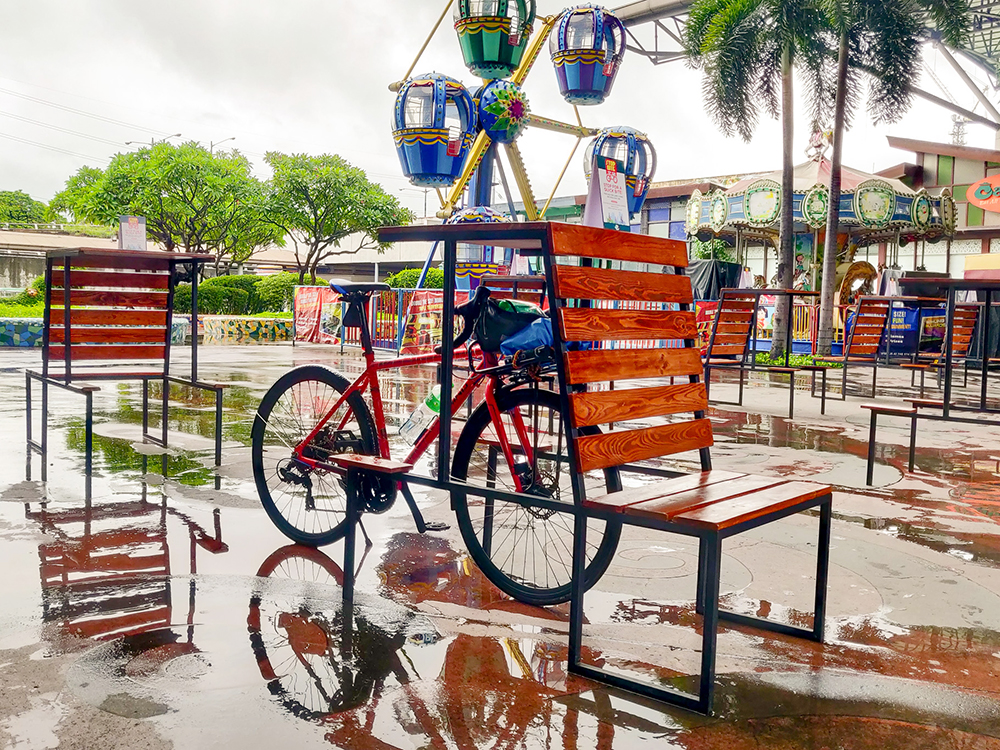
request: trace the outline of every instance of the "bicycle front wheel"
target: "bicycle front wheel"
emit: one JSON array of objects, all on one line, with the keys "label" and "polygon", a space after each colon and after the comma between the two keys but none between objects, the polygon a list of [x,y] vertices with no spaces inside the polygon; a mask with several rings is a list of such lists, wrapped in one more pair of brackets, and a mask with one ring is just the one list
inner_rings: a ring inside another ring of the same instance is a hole
[{"label": "bicycle front wheel", "polygon": [[[293,451],[333,409],[351,384],[345,377],[325,367],[311,365],[297,368],[283,375],[265,395],[256,414],[252,431],[252,463],[256,486],[263,506],[276,527],[293,541],[310,546],[328,544],[342,537],[346,531],[345,519],[346,501],[343,472],[312,468],[296,459]],[[375,435],[369,410],[361,394],[356,392],[346,398],[302,452],[309,458],[323,462],[330,454],[352,452],[366,454],[377,454]]]},{"label": "bicycle front wheel", "polygon": [[[517,600],[534,605],[549,605],[569,600],[571,593],[574,517],[572,513],[455,492],[452,496],[459,527],[470,555],[488,579],[501,590]],[[528,492],[566,504],[568,512],[573,510],[572,469],[568,461],[565,432],[557,393],[533,388],[519,388],[497,393],[497,403],[502,415],[502,428],[514,447],[520,444],[514,426],[518,418],[527,429],[535,462],[511,468],[497,445],[497,429],[484,402],[469,419],[456,445],[452,470],[453,478],[508,491],[516,491],[512,472],[518,471]],[[616,550],[621,531],[621,522],[593,519],[588,522],[586,584],[590,588],[606,570]],[[617,468],[585,474],[584,478],[589,490],[601,493],[619,488]],[[515,456],[525,456],[527,451],[515,449]],[[599,432],[596,427],[581,432]]]}]

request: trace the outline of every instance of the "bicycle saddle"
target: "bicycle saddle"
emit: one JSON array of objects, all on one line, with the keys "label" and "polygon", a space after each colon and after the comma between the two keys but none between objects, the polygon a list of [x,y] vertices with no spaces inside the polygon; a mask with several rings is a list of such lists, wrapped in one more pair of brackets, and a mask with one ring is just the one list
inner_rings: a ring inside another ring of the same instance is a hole
[{"label": "bicycle saddle", "polygon": [[331,289],[341,295],[369,294],[376,291],[386,291],[390,289],[389,285],[383,282],[356,282],[343,279],[332,279],[329,283]]}]

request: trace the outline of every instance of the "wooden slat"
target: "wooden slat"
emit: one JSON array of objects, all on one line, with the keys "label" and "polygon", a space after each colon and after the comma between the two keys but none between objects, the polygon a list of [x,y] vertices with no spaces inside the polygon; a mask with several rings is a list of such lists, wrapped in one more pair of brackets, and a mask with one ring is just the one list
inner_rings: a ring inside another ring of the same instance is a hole
[{"label": "wooden slat", "polygon": [[585,500],[584,506],[590,508],[620,511],[629,506],[659,498],[705,487],[709,485],[730,481],[746,474],[717,469],[709,471],[690,474],[679,477],[659,480],[651,484],[636,488],[632,488]]},{"label": "wooden slat", "polygon": [[[165,344],[168,334],[166,327],[151,328],[143,327],[103,327],[71,326],[71,344],[93,343],[122,344]],[[65,342],[65,327],[50,327],[49,338],[50,343],[60,344]]]},{"label": "wooden slat", "polygon": [[724,529],[753,520],[762,516],[789,508],[799,503],[818,498],[831,492],[831,487],[810,482],[793,481],[728,500],[711,504],[679,514],[672,520],[704,528]]},{"label": "wooden slat", "polygon": [[[167,317],[166,310],[112,310],[72,309],[70,313],[71,325],[142,325],[165,326]],[[64,309],[53,305],[50,315],[50,326],[62,326],[64,322]]]},{"label": "wooden slat", "polygon": [[738,323],[745,324],[753,318],[753,314],[752,311],[720,311],[716,317],[719,322],[734,323]]},{"label": "wooden slat", "polygon": [[565,358],[567,382],[571,384],[639,378],[701,375],[703,371],[698,350],[694,348],[659,348],[653,349],[600,350],[568,352]]},{"label": "wooden slat", "polygon": [[154,609],[110,617],[102,617],[98,619],[66,623],[66,630],[80,637],[95,638],[115,633],[119,631],[136,632],[143,632],[171,624],[171,608],[167,606],[162,606]]},{"label": "wooden slat", "polygon": [[733,323],[722,322],[716,325],[716,333],[717,335],[722,333],[749,335],[751,326],[749,324],[749,321]]},{"label": "wooden slat", "polygon": [[740,334],[730,334],[717,332],[712,342],[716,345],[738,345],[742,346],[746,341],[749,335],[746,331]]},{"label": "wooden slat", "polygon": [[738,312],[750,313],[751,315],[754,307],[754,302],[750,301],[729,299],[721,300],[718,310],[721,312]]},{"label": "wooden slat", "polygon": [[[156,271],[165,271],[169,269],[170,261],[165,258],[152,258],[124,257],[97,255],[71,256],[70,261],[71,268],[88,268]],[[53,264],[53,268],[63,267],[63,259],[56,259]]]},{"label": "wooden slat", "polygon": [[584,472],[707,447],[713,444],[710,420],[698,419],[688,421],[639,429],[625,430],[578,438],[575,444],[577,455],[578,470]]},{"label": "wooden slat", "polygon": [[[165,355],[165,346],[130,345],[70,345],[71,360],[136,360],[163,359]],[[51,345],[49,349],[49,358],[62,360],[64,356],[64,345]]]},{"label": "wooden slat", "polygon": [[599,391],[570,394],[570,400],[574,418],[574,423],[577,427],[681,413],[705,410],[707,406],[704,384],[700,383],[683,384],[609,391]]},{"label": "wooden slat", "polygon": [[849,348],[851,355],[866,354],[875,354],[878,350],[878,344],[870,344],[854,345],[852,344]]},{"label": "wooden slat", "polygon": [[550,226],[552,254],[558,256],[579,256],[658,264],[679,267],[687,267],[688,263],[686,243],[682,241],[657,238],[645,235],[553,222]]},{"label": "wooden slat", "polygon": [[[107,291],[71,290],[70,295],[70,306],[122,307],[127,308],[144,308],[165,309],[167,304],[168,292],[142,291],[133,292]],[[61,295],[53,295],[52,307],[62,306]]]},{"label": "wooden slat", "polygon": [[742,355],[746,347],[745,343],[738,345],[733,345],[717,346],[713,345],[708,353],[709,357],[721,356]]},{"label": "wooden slat", "polygon": [[676,311],[610,310],[590,308],[573,308],[560,310],[561,330],[565,341],[595,341],[641,339],[694,339],[697,335],[697,326],[694,312],[688,311]]},{"label": "wooden slat", "polygon": [[[143,273],[109,272],[73,269],[70,273],[70,282],[72,287],[107,287],[119,289],[169,289],[170,275],[165,273]],[[64,272],[61,268],[53,271],[52,278],[52,287],[62,289],[64,285]]]},{"label": "wooden slat", "polygon": [[690,513],[700,508],[729,500],[747,494],[780,485],[788,481],[780,478],[751,475],[744,475],[724,482],[711,484],[684,492],[672,494],[628,506],[624,512],[628,515],[638,516],[660,520],[670,520],[679,515]]},{"label": "wooden slat", "polygon": [[553,266],[557,297],[565,298],[652,301],[656,302],[693,303],[693,292],[690,280],[687,276],[667,273],[652,273],[559,265]]}]

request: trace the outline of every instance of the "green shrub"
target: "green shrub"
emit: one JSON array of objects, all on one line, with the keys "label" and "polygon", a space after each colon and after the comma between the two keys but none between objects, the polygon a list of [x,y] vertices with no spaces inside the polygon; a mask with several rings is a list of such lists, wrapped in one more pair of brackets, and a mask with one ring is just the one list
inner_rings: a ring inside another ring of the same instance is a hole
[{"label": "green shrub", "polygon": [[[407,289],[416,288],[421,273],[421,269],[413,268],[408,268],[391,275],[385,281],[390,287],[396,289]],[[444,274],[442,269],[432,267],[428,271],[423,287],[427,289],[443,289],[444,283]]]},{"label": "green shrub", "polygon": [[199,290],[211,287],[225,287],[242,289],[247,295],[247,302],[244,310],[233,314],[252,315],[264,311],[257,289],[257,286],[262,278],[254,275],[225,275],[208,279],[200,283]]},{"label": "green shrub", "polygon": [[[261,277],[256,289],[259,296],[262,311],[269,311],[278,312],[292,309],[293,301],[294,287],[299,285],[298,273],[283,272]],[[316,286],[328,286],[327,282],[317,279]]]},{"label": "green shrub", "polygon": [[[246,308],[249,296],[246,291],[238,288],[222,285],[207,285],[203,283],[198,286],[198,308],[199,314],[213,315],[245,315]],[[181,314],[191,314],[191,284],[179,284],[175,290],[174,297],[174,311]]]},{"label": "green shrub", "polygon": [[9,304],[15,304],[21,306],[44,306],[45,294],[45,277],[42,275],[35,278],[22,292],[6,301]]}]

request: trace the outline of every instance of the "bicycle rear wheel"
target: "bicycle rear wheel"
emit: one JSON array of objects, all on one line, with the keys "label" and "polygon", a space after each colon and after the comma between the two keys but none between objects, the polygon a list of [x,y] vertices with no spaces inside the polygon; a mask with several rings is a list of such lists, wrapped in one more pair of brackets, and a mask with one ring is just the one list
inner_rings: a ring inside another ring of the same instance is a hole
[{"label": "bicycle rear wheel", "polygon": [[[293,369],[280,378],[265,395],[256,414],[252,430],[252,462],[255,481],[262,505],[277,528],[293,541],[310,546],[320,546],[338,540],[346,533],[344,477],[343,472],[314,469],[295,459],[293,449],[306,439],[318,423],[327,415],[351,384],[345,377],[325,367],[310,365]],[[348,397],[306,448],[307,457],[322,461],[329,454],[351,452],[366,454],[377,454],[375,433],[368,407],[360,393],[356,392]]]},{"label": "bicycle rear wheel", "polygon": [[[571,593],[574,516],[570,513],[455,492],[452,497],[459,527],[470,555],[491,582],[513,598],[529,604],[548,605],[569,600]],[[517,468],[523,477],[528,476],[529,492],[564,503],[572,510],[572,469],[569,464],[558,393],[531,388],[519,388],[497,393],[497,403],[503,415],[503,429],[513,445],[519,443],[512,419],[519,414],[531,437],[536,458],[534,466]],[[496,430],[485,402],[471,415],[456,445],[452,470],[453,478],[509,491],[516,491],[512,470],[496,445]],[[616,550],[621,531],[620,522],[593,519],[588,522],[586,584],[590,588],[606,570]],[[587,487],[601,493],[619,488],[618,470],[612,469],[585,474]]]}]

